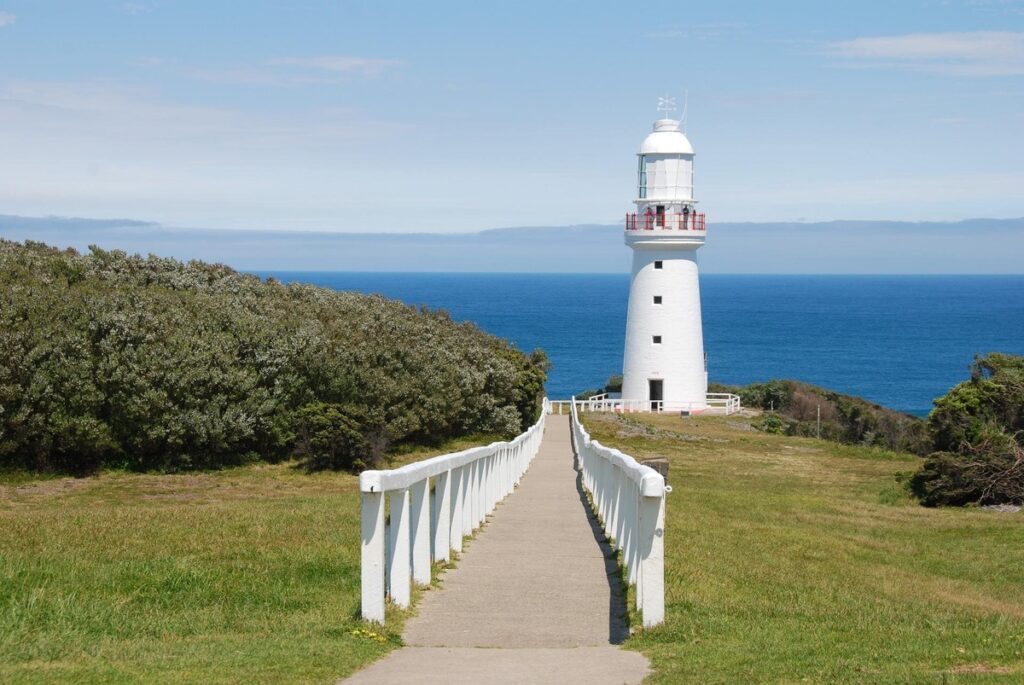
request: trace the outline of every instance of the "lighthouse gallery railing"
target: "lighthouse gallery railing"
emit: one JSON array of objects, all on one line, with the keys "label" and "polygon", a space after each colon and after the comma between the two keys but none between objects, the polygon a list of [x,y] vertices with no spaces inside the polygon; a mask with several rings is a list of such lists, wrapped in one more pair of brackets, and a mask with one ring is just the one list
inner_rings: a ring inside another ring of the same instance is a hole
[{"label": "lighthouse gallery railing", "polygon": [[680,213],[661,214],[627,213],[625,221],[625,230],[669,230],[706,232],[705,213],[695,213],[686,214]]},{"label": "lighthouse gallery railing", "polygon": [[[411,583],[430,585],[432,562],[449,560],[451,551],[461,552],[463,538],[479,528],[498,503],[515,488],[539,449],[550,405],[545,397],[540,418],[533,426],[513,440],[470,449],[409,464],[398,469],[364,471],[359,478],[361,497],[361,611],[364,619],[383,623],[385,618],[385,597],[389,596],[397,606],[409,606]],[[385,518],[385,496],[390,504],[390,523]]]},{"label": "lighthouse gallery railing", "polygon": [[665,494],[671,491],[661,474],[618,450],[606,447],[592,439],[579,420],[576,401],[573,397],[571,409],[572,441],[585,488],[590,492],[593,509],[600,518],[604,530],[614,548],[621,552],[628,583],[636,586],[636,607],[641,612],[644,627],[656,626],[664,621],[664,544]]}]

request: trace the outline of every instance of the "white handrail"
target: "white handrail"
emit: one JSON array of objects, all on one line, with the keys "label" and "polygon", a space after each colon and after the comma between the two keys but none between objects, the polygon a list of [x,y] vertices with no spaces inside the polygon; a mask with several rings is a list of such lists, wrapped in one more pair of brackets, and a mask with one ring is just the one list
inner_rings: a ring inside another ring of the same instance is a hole
[{"label": "white handrail", "polygon": [[[422,585],[430,585],[432,562],[450,560],[450,552],[461,552],[463,538],[476,530],[499,502],[517,486],[539,448],[550,403],[545,397],[540,417],[532,427],[511,441],[494,443],[428,459],[391,470],[368,470],[360,474],[361,508],[361,612],[364,619],[384,623],[386,595],[399,607],[409,606],[412,582]],[[390,524],[385,522],[385,495],[390,503]]]},{"label": "white handrail", "polygon": [[[576,409],[578,413],[589,412],[643,413],[652,412],[683,411],[732,414],[741,409],[740,396],[727,393],[707,393],[705,403],[669,400],[652,400],[593,398],[574,400]],[[550,405],[561,414],[562,405],[572,403],[564,400],[554,400]]]},{"label": "white handrail", "polygon": [[664,621],[664,540],[665,494],[670,491],[661,474],[618,450],[606,447],[591,438],[579,420],[576,406],[586,404],[586,399],[577,403],[574,398],[571,408],[572,440],[584,486],[590,492],[592,507],[600,519],[607,537],[614,548],[621,551],[628,584],[636,586],[636,607],[641,612],[644,627],[659,625]]}]

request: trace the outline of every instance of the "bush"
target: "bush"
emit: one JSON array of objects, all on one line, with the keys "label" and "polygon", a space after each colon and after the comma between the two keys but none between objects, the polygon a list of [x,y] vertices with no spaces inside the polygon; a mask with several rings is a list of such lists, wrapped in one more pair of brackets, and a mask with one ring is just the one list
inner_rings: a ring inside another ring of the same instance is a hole
[{"label": "bush", "polygon": [[911,489],[925,506],[961,506],[971,504],[1024,504],[1024,453],[1018,446],[1007,451],[988,453],[981,452],[970,455],[939,452],[928,457],[920,469],[911,479]]},{"label": "bush", "polygon": [[364,433],[366,427],[360,424],[342,405],[318,402],[306,405],[296,412],[295,419],[297,436],[296,443],[296,454],[309,470],[333,469],[358,471],[372,464],[374,459],[369,450],[369,443]]},{"label": "bush", "polygon": [[[744,406],[774,411],[776,418],[769,423],[760,422],[775,432],[799,436],[814,437],[820,434],[821,438],[845,443],[866,445],[923,455],[932,451],[932,443],[925,422],[916,417],[888,409],[862,399],[792,380],[774,380],[742,387],[716,386],[714,391],[738,394]],[[818,413],[820,409],[820,430]]]},{"label": "bush", "polygon": [[787,407],[790,403],[793,381],[773,380],[765,383],[753,384],[737,389],[743,406],[754,407],[770,410],[781,411]]},{"label": "bush", "polygon": [[528,356],[470,324],[453,322],[445,312],[416,309],[384,298],[267,281],[218,265],[130,255],[96,249],[85,255],[32,243],[0,242],[0,468],[82,473],[105,467],[166,471],[214,468],[260,459],[273,460],[289,457],[296,445],[299,414],[311,405],[333,405],[358,424],[371,459],[380,459],[389,447],[437,443],[451,437],[477,433],[515,434],[537,420],[548,363],[540,350]]},{"label": "bush", "polygon": [[777,415],[773,413],[765,413],[759,419],[752,423],[753,427],[764,432],[772,434],[783,434],[786,430],[786,423]]},{"label": "bush", "polygon": [[1024,503],[1024,361],[1024,357],[994,353],[975,359],[971,367],[971,379],[954,387],[944,396],[936,400],[928,421],[936,452],[929,456],[911,482],[912,488],[924,504],[931,506],[946,505]]}]

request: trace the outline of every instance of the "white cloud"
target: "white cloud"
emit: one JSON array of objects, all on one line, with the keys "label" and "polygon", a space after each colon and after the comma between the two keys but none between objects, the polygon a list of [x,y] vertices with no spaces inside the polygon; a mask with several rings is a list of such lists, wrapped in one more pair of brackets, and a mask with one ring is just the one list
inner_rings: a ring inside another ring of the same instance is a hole
[{"label": "white cloud", "polygon": [[304,214],[309,225],[330,226],[329,219],[345,215],[347,203],[385,204],[387,188],[378,183],[388,170],[374,167],[380,150],[400,147],[412,136],[409,125],[374,119],[358,109],[309,106],[269,112],[172,100],[155,88],[110,81],[57,82],[41,81],[0,81],[0,126],[5,142],[0,161],[0,206],[7,212],[28,214],[119,215],[153,216],[169,224],[235,226],[251,222],[298,227]]},{"label": "white cloud", "polygon": [[239,67],[208,67],[187,69],[187,74],[201,80],[224,85],[258,85],[281,86],[329,85],[346,83],[357,77],[366,78],[378,77],[385,72],[403,66],[404,62],[400,60],[334,55],[323,55],[306,57],[285,57],[268,60],[259,65]]},{"label": "white cloud", "polygon": [[133,66],[148,67],[162,67],[173,63],[173,60],[159,57],[149,56],[135,59],[130,61]]},{"label": "white cloud", "polygon": [[223,151],[262,154],[271,148],[300,155],[306,150],[346,146],[355,142],[396,134],[401,127],[394,123],[369,120],[355,111],[338,108],[319,108],[277,116],[260,116],[240,110],[168,101],[149,88],[102,81],[68,82],[32,81],[0,82],[0,129],[30,149],[34,147],[73,150],[102,154],[115,150],[153,153],[155,159],[161,154],[182,150],[182,146],[196,146],[205,151]]},{"label": "white cloud", "polygon": [[322,55],[309,57],[288,57],[271,60],[267,63],[272,66],[279,66],[294,67],[311,70],[319,70],[337,73],[357,74],[368,76],[375,76],[386,70],[403,65],[402,60],[358,57],[338,55]]},{"label": "white cloud", "polygon": [[122,11],[135,16],[143,14],[151,11],[155,8],[155,4],[151,2],[142,2],[134,1],[132,2],[124,2],[119,6]]},{"label": "white cloud", "polygon": [[735,35],[744,31],[746,27],[744,23],[732,22],[707,22],[682,25],[667,25],[658,30],[645,34],[645,38],[658,39],[711,39]]},{"label": "white cloud", "polygon": [[828,53],[844,61],[846,66],[871,66],[926,71],[959,76],[993,76],[1024,75],[1024,33],[1003,31],[960,32],[908,34],[899,36],[865,37],[833,43],[828,46]]},{"label": "white cloud", "polygon": [[0,12],[0,28],[8,26],[12,24],[16,21],[16,15],[8,12]]}]

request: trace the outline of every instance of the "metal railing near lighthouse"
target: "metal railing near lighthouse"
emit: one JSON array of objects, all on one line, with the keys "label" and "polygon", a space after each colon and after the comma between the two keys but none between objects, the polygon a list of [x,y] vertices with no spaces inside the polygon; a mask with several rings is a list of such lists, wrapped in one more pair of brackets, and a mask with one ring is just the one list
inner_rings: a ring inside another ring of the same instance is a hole
[{"label": "metal railing near lighthouse", "polygon": [[625,230],[629,231],[644,230],[658,230],[706,232],[705,213],[692,212],[694,213],[670,213],[666,214],[646,213],[627,213],[625,220]]},{"label": "metal railing near lighthouse", "polygon": [[[540,417],[534,425],[514,439],[419,461],[393,470],[368,470],[360,474],[361,510],[361,612],[364,619],[381,623],[385,620],[386,596],[398,607],[409,607],[412,583],[430,585],[432,562],[449,560],[451,552],[461,552],[463,538],[479,528],[498,503],[516,487],[539,449],[550,404],[545,397]],[[386,521],[385,500],[390,506],[390,521]]]},{"label": "metal railing near lighthouse", "polygon": [[671,490],[660,473],[616,449],[609,448],[592,439],[579,420],[576,401],[574,397],[571,403],[572,442],[584,486],[590,494],[592,505],[612,546],[620,552],[628,584],[636,586],[636,607],[641,613],[644,628],[655,626],[664,622],[665,610],[664,585],[665,497]]}]

